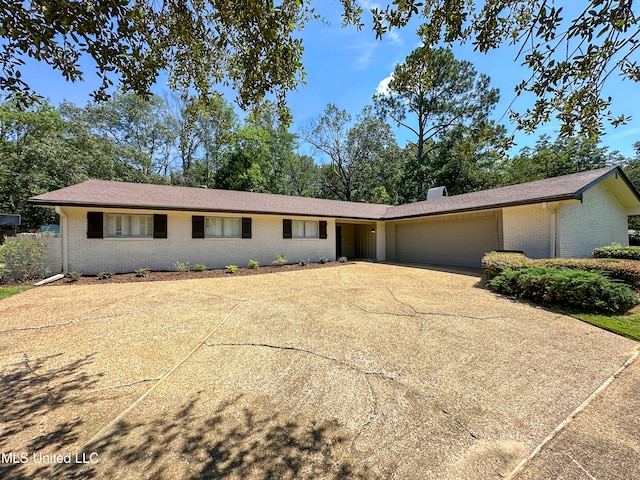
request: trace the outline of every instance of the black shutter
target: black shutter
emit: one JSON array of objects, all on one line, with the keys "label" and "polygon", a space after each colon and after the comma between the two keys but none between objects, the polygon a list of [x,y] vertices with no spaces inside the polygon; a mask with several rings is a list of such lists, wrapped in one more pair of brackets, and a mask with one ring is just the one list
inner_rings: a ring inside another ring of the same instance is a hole
[{"label": "black shutter", "polygon": [[154,230],[153,233],[153,238],[160,239],[167,239],[167,215],[163,214],[154,214],[153,217]]},{"label": "black shutter", "polygon": [[320,221],[319,224],[319,238],[323,239],[327,239],[327,221]]},{"label": "black shutter", "polygon": [[283,219],[283,238],[288,239],[292,238],[292,220],[287,219]]},{"label": "black shutter", "polygon": [[205,238],[205,227],[204,216],[192,216],[192,238]]},{"label": "black shutter", "polygon": [[251,218],[242,218],[242,239],[246,238],[250,239],[252,235],[252,222]]},{"label": "black shutter", "polygon": [[103,212],[87,212],[87,238],[104,238],[103,227]]}]

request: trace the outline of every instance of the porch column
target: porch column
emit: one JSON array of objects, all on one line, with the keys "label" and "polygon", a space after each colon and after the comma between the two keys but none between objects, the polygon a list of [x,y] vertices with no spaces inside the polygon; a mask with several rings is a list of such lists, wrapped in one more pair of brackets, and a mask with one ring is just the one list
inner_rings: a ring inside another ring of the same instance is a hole
[{"label": "porch column", "polygon": [[381,221],[376,221],[376,260],[381,261],[386,260],[386,241],[385,226],[385,222]]}]

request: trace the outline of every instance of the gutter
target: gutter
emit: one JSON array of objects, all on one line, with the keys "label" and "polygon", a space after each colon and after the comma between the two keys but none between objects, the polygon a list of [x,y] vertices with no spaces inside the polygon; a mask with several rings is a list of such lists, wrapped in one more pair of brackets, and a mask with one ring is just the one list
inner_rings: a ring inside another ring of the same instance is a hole
[{"label": "gutter", "polygon": [[67,216],[62,210],[60,206],[55,206],[55,211],[60,217],[62,240],[62,262],[63,274],[66,275],[69,273],[69,257],[68,253],[69,249],[68,242],[68,225]]}]

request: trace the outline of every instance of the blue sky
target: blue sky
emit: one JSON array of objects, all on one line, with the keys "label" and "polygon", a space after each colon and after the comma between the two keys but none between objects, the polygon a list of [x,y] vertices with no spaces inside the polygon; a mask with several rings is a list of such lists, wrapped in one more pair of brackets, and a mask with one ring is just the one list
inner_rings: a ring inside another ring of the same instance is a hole
[{"label": "blue sky", "polygon": [[[342,29],[338,1],[315,3],[330,26],[312,20],[301,34],[305,47],[303,62],[307,73],[306,84],[289,94],[289,105],[294,117],[293,130],[321,114],[327,104],[332,102],[355,117],[371,100],[383,80],[388,77],[396,64],[402,62],[409,53],[420,44],[415,32],[415,25],[390,32],[382,41],[376,40],[368,24],[359,32],[353,27]],[[472,46],[453,46],[456,58],[472,62],[478,72],[490,75],[493,87],[499,88],[501,99],[494,112],[493,119],[500,120],[510,134],[515,132],[516,151],[527,145],[533,145],[540,135],[547,134],[555,139],[560,123],[554,122],[541,126],[532,136],[517,132],[504,113],[515,96],[513,87],[528,76],[528,71],[514,61],[517,49],[504,46],[485,55],[473,51]],[[617,150],[629,157],[634,155],[632,144],[640,139],[640,84],[611,77],[604,93],[613,97],[612,112],[617,115],[624,113],[633,117],[628,124],[617,128],[609,127],[600,142],[611,150]],[[89,93],[99,85],[91,64],[85,64],[85,82],[73,84],[66,82],[61,75],[45,66],[29,62],[22,72],[25,79],[42,95],[56,105],[65,99],[82,107],[89,99]],[[523,111],[533,103],[533,97],[522,97],[515,101],[515,110]],[[408,132],[396,129],[398,141],[402,146],[409,137]],[[160,82],[154,90],[161,94],[167,87]],[[373,4],[369,0],[359,2],[365,7]],[[232,95],[228,95],[228,100],[232,102]]]}]

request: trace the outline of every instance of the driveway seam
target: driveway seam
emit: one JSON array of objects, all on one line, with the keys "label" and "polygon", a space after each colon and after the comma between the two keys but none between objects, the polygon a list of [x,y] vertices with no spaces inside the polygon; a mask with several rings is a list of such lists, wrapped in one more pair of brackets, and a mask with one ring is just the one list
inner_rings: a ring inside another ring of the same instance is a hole
[{"label": "driveway seam", "polygon": [[576,417],[581,412],[603,391],[610,386],[613,381],[619,377],[629,366],[633,364],[640,355],[640,346],[638,346],[630,358],[615,372],[611,375],[595,390],[564,420],[536,447],[529,456],[522,460],[511,472],[505,479],[510,480],[514,480],[529,463],[540,453],[542,449],[571,424]]},{"label": "driveway seam", "polygon": [[[221,321],[217,323],[213,329],[184,357],[167,372],[151,387],[136,400],[101,429],[89,440],[83,444],[79,451],[85,451],[86,447],[95,441],[111,427],[118,422],[129,412],[133,409],[154,391],[160,385],[176,370],[186,362],[196,351],[200,349],[213,334],[232,316],[238,307],[245,302],[240,300],[233,308]],[[60,466],[65,464],[59,464],[52,470],[52,474],[55,474]]]}]

